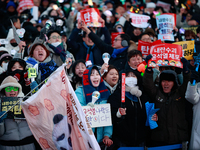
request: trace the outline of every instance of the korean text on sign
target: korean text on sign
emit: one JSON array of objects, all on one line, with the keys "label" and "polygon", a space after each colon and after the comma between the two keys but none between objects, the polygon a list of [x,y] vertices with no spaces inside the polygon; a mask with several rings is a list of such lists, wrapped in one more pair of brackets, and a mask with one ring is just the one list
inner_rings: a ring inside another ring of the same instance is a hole
[{"label": "korean text on sign", "polygon": [[169,14],[163,14],[159,16],[156,16],[156,20],[157,26],[159,30],[158,39],[161,39],[163,41],[167,40],[170,41],[174,41],[173,28],[175,25],[175,15],[173,14],[167,13]]},{"label": "korean text on sign", "polygon": [[94,8],[88,8],[80,11],[81,16],[81,20],[83,20],[87,26],[92,27],[101,27],[102,25],[102,24],[98,22],[99,18],[100,18],[100,14],[98,9]]},{"label": "korean text on sign", "polygon": [[180,45],[172,44],[157,44],[159,45],[152,46],[150,50],[150,54],[154,55],[153,56],[151,60],[149,61],[148,66],[152,67],[159,66],[173,66],[181,68],[183,67],[181,62],[180,59],[183,55],[182,48]]},{"label": "korean text on sign", "polygon": [[99,105],[94,105],[94,107],[86,106],[82,106],[83,111],[85,114],[92,128],[97,127],[108,126],[112,125],[111,117],[110,104],[101,104]]},{"label": "korean text on sign", "polygon": [[131,12],[130,17],[132,21],[132,23],[131,24],[135,27],[143,28],[147,28],[149,24],[148,21],[150,18],[150,17],[146,15],[143,15],[132,13]]}]

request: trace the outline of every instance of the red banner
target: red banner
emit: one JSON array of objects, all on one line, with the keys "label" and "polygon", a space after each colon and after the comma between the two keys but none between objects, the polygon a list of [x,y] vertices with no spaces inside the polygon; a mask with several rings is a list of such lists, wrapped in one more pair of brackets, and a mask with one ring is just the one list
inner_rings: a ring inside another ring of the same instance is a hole
[{"label": "red banner", "polygon": [[19,5],[17,9],[18,12],[20,13],[27,9],[31,9],[34,5],[33,0],[20,0]]},{"label": "red banner", "polygon": [[158,40],[152,43],[146,42],[139,40],[138,43],[138,50],[142,52],[142,57],[145,58],[146,58],[147,55],[149,55],[149,51],[151,47],[158,44],[162,44],[162,41],[160,40]]},{"label": "red banner", "polygon": [[114,39],[120,34],[124,34],[124,32],[114,32],[112,33],[111,34],[111,39],[112,45],[113,47]]},{"label": "red banner", "polygon": [[124,103],[125,103],[125,82],[126,74],[124,73],[122,73],[122,84],[121,97],[121,102]]},{"label": "red banner", "polygon": [[100,14],[98,9],[96,8],[88,8],[80,11],[81,20],[83,20],[87,26],[92,27],[101,27],[102,25],[102,24],[98,22],[99,18],[100,18]]},{"label": "red banner", "polygon": [[150,52],[153,56],[151,60],[148,62],[148,66],[150,67],[161,66],[173,66],[177,67],[182,68],[183,66],[180,60],[181,57],[183,57],[182,47],[180,45],[172,44],[168,44],[164,43],[166,44],[162,44],[156,45],[151,47]]}]

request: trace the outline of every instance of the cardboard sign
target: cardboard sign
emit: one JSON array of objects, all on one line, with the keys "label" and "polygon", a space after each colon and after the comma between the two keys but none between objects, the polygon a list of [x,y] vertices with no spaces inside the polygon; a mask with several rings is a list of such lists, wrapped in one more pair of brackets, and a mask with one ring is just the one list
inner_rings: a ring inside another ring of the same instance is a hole
[{"label": "cardboard sign", "polygon": [[167,12],[169,12],[171,4],[166,3],[161,1],[157,1],[157,2],[156,6],[160,6],[164,8],[163,9]]},{"label": "cardboard sign", "polygon": [[154,45],[160,44],[163,42],[160,40],[158,40],[152,43],[146,42],[139,40],[138,43],[138,50],[142,52],[142,57],[145,58],[146,58],[147,55],[149,55],[149,49]]},{"label": "cardboard sign", "polygon": [[124,32],[114,32],[112,33],[111,34],[111,39],[112,45],[113,47],[114,39],[120,34],[124,34]]},{"label": "cardboard sign", "polygon": [[188,60],[192,60],[193,59],[194,47],[194,41],[184,41],[180,42],[176,42],[172,44],[176,44],[182,46],[183,51],[184,55],[184,57]]},{"label": "cardboard sign", "polygon": [[112,125],[111,116],[110,104],[101,104],[97,105],[94,105],[94,107],[86,106],[82,106],[83,110],[83,111],[85,114],[92,128],[97,127],[110,126]]},{"label": "cardboard sign", "polygon": [[147,28],[149,24],[148,21],[150,18],[150,16],[138,14],[132,13],[130,13],[130,17],[132,21],[132,23],[131,23],[134,27],[143,28]]},{"label": "cardboard sign", "polygon": [[167,40],[168,41],[174,41],[173,28],[176,24],[174,23],[176,23],[176,19],[174,14],[170,13],[164,13],[164,14],[157,16],[156,17],[157,28],[159,29],[158,39],[161,39],[163,41]]},{"label": "cardboard sign", "polygon": [[122,73],[122,83],[121,87],[122,85],[121,94],[121,102],[124,103],[125,103],[125,82],[126,74],[124,73]]},{"label": "cardboard sign", "polygon": [[173,66],[177,67],[182,68],[183,66],[180,60],[180,59],[183,55],[182,48],[180,45],[172,44],[168,44],[164,43],[166,44],[162,44],[156,45],[151,47],[150,52],[153,56],[148,63],[148,66],[151,67],[162,66]]},{"label": "cardboard sign", "polygon": [[102,27],[102,24],[98,22],[99,18],[100,18],[100,14],[98,9],[96,8],[86,8],[88,9],[81,10],[80,13],[81,20],[83,20],[87,26],[92,27]]},{"label": "cardboard sign", "polygon": [[[10,109],[15,103],[16,104],[19,99],[19,97],[2,97],[1,100],[1,111],[8,111],[8,109]],[[20,103],[14,106],[15,107],[11,109],[8,114],[7,118],[13,119],[16,118],[24,118],[24,115],[23,115]]]}]

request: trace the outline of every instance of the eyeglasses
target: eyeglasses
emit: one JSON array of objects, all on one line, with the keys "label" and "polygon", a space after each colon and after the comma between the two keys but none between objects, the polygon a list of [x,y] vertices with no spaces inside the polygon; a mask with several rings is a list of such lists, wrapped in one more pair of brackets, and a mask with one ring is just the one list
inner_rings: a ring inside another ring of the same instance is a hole
[{"label": "eyeglasses", "polygon": [[17,87],[9,86],[4,89],[6,90],[4,91],[9,92],[13,90],[14,91],[18,91],[19,88]]},{"label": "eyeglasses", "polygon": [[55,39],[61,39],[61,36],[53,36],[50,38]]},{"label": "eyeglasses", "polygon": [[121,39],[114,39],[114,41],[121,41]]}]

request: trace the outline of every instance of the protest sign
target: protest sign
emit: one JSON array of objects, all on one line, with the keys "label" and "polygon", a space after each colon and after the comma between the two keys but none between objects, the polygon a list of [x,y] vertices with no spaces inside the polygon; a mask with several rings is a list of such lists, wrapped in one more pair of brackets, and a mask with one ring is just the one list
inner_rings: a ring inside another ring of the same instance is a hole
[{"label": "protest sign", "polygon": [[194,47],[194,41],[184,41],[180,42],[176,42],[172,44],[176,44],[182,46],[182,50],[185,51],[183,53],[185,58],[188,60],[192,60],[193,59]]},{"label": "protest sign", "polygon": [[102,25],[102,24],[98,22],[99,18],[100,18],[100,14],[98,9],[96,8],[86,8],[88,9],[84,9],[80,11],[80,16],[82,21],[83,20],[87,26],[92,27],[101,27]]},{"label": "protest sign", "polygon": [[120,34],[124,34],[124,32],[115,32],[111,33],[111,37],[112,47],[114,42],[114,41],[116,37]]},{"label": "protest sign", "polygon": [[163,42],[160,40],[158,40],[152,43],[146,42],[139,40],[138,43],[138,50],[142,52],[142,57],[145,58],[146,58],[147,55],[149,55],[149,50],[151,47],[151,46],[155,45],[160,44]]},{"label": "protest sign", "polygon": [[17,8],[18,13],[22,13],[23,11],[27,9],[31,9],[34,5],[33,0],[20,0],[19,3],[19,4]]},{"label": "protest sign", "polygon": [[168,41],[174,41],[173,28],[176,24],[174,23],[176,23],[176,19],[174,14],[170,13],[164,13],[164,14],[157,16],[156,17],[157,28],[159,29],[158,39],[161,39],[163,41],[167,40]]},{"label": "protest sign", "polygon": [[130,13],[130,17],[132,21],[131,25],[132,23],[132,26],[140,28],[147,28],[149,24],[148,21],[150,18],[149,16],[145,15],[138,14],[134,13]]},{"label": "protest sign", "polygon": [[151,47],[150,52],[153,56],[148,63],[148,66],[151,67],[162,66],[173,66],[177,67],[182,68],[183,66],[180,60],[180,59],[183,55],[182,48],[180,45],[173,44],[169,44],[163,43],[165,44],[159,44]]},{"label": "protest sign", "polygon": [[101,104],[97,105],[94,105],[94,107],[86,106],[82,106],[83,110],[83,111],[85,114],[92,128],[97,127],[110,126],[112,125],[111,116],[110,104]]},{"label": "protest sign", "polygon": [[16,105],[15,104],[17,103],[17,101],[19,100],[19,97],[1,97],[1,111],[8,111],[8,109],[10,109],[13,105],[15,105],[9,112],[9,113],[8,113],[9,115],[8,115],[8,118],[13,119],[17,117],[17,118],[24,118],[24,116],[22,112],[21,106],[20,103]]},{"label": "protest sign", "polygon": [[164,8],[163,9],[167,12],[169,12],[171,4],[160,1],[157,1],[156,6],[160,6]]},{"label": "protest sign", "polygon": [[196,29],[200,26],[193,26],[189,27],[180,27],[183,28],[185,30],[190,30],[194,32],[196,34],[197,34]]}]

